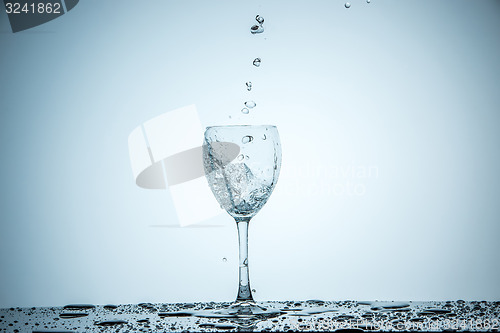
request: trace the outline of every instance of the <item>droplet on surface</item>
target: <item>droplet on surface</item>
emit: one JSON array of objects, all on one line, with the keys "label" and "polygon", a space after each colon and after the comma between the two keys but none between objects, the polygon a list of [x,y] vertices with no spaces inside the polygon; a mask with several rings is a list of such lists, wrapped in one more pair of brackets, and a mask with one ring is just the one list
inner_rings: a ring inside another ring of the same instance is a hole
[{"label": "droplet on surface", "polygon": [[253,141],[253,137],[251,136],[244,136],[242,139],[242,143],[245,144],[249,143],[249,142]]},{"label": "droplet on surface", "polygon": [[244,155],[242,154],[241,153],[238,157],[238,160],[241,161],[244,159]]},{"label": "droplet on surface", "polygon": [[244,108],[240,111],[244,114],[248,114],[249,113],[249,109],[248,108]]},{"label": "droplet on surface", "polygon": [[96,322],[95,325],[100,326],[114,326],[127,324],[129,322],[122,320],[110,320],[108,321]]},{"label": "droplet on surface", "polygon": [[94,305],[90,304],[70,304],[65,306],[64,305],[64,309],[75,310],[81,310],[94,309],[95,307]]},{"label": "droplet on surface", "polygon": [[76,313],[61,313],[59,316],[60,318],[65,319],[71,319],[83,317],[88,316],[88,313],[78,312],[74,312]]},{"label": "droplet on surface", "polygon": [[227,262],[227,258],[223,258],[222,260],[223,262]]},{"label": "droplet on surface", "polygon": [[259,58],[255,58],[253,62],[253,64],[254,66],[259,67],[261,63],[261,59]]},{"label": "droplet on surface", "polygon": [[246,86],[248,91],[251,91],[252,87],[252,82],[248,81],[247,83],[246,81]]},{"label": "droplet on surface", "polygon": [[245,101],[245,105],[247,108],[251,108],[250,109],[255,107],[256,105],[257,104],[253,101],[247,101],[246,103]]},{"label": "droplet on surface", "polygon": [[350,8],[350,6],[351,6],[349,2],[346,2],[345,4],[345,8]]},{"label": "droplet on surface", "polygon": [[257,15],[255,19],[256,19],[256,21],[260,24],[258,25],[262,25],[264,22],[264,18],[262,16],[258,15]]},{"label": "droplet on surface", "polygon": [[252,35],[253,34],[258,34],[264,32],[264,28],[262,26],[258,25],[253,25],[250,30],[251,30]]}]

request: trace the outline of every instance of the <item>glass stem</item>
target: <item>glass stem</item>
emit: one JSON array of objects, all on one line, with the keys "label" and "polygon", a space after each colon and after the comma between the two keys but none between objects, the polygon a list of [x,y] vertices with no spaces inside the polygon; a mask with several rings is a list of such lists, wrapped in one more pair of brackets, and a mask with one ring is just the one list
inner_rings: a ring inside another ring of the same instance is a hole
[{"label": "glass stem", "polygon": [[236,302],[254,302],[251,291],[249,278],[248,257],[248,227],[250,218],[237,218],[236,220],[238,232],[239,246],[239,285],[238,294]]}]

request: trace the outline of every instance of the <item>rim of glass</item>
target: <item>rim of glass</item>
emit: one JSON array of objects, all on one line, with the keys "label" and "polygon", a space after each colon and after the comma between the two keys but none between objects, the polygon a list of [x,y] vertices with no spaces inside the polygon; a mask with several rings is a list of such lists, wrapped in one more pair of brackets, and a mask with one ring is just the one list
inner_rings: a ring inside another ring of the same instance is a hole
[{"label": "rim of glass", "polygon": [[252,127],[256,128],[261,127],[276,128],[276,126],[274,125],[217,125],[213,126],[210,126],[206,127],[206,131],[207,130],[215,128],[235,128],[248,127]]}]

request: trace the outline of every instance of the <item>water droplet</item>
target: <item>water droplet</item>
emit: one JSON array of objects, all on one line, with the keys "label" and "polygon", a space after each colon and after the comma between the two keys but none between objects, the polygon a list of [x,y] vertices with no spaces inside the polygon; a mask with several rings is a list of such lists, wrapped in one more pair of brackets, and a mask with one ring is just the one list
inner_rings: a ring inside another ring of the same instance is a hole
[{"label": "water droplet", "polygon": [[252,289],[252,292],[255,293],[257,291],[254,289]]},{"label": "water droplet", "polygon": [[351,6],[349,2],[346,2],[345,4],[345,8],[350,8],[350,6]]},{"label": "water droplet", "polygon": [[248,81],[247,83],[246,81],[246,86],[248,91],[251,91],[252,87],[252,82]]},{"label": "water droplet", "polygon": [[261,26],[264,22],[264,18],[262,16],[258,15],[257,15],[255,19],[256,19],[256,20]]},{"label": "water droplet", "polygon": [[370,0],[366,0],[367,3],[370,3],[372,1]]},{"label": "water droplet", "polygon": [[259,67],[261,63],[261,59],[259,58],[255,58],[253,62],[253,64],[254,66]]},{"label": "water droplet", "polygon": [[238,157],[238,160],[241,161],[244,159],[244,155],[242,154],[241,153]]},{"label": "water droplet", "polygon": [[252,136],[244,136],[242,139],[242,143],[245,144],[250,142],[254,139],[253,138]]},{"label": "water droplet", "polygon": [[245,155],[245,159],[248,160],[249,158],[249,156],[247,155]]},{"label": "water droplet", "polygon": [[264,32],[264,28],[262,26],[258,25],[253,25],[251,28],[251,33],[254,34],[258,34]]},{"label": "water droplet", "polygon": [[257,104],[253,101],[247,101],[246,103],[245,101],[245,106],[248,108],[254,108],[256,105]]},{"label": "water droplet", "polygon": [[222,260],[223,262],[227,262],[227,258],[223,258]]},{"label": "water droplet", "polygon": [[76,313],[61,313],[59,316],[60,318],[65,319],[71,319],[83,317],[88,316],[88,313],[78,312],[74,312]]},{"label": "water droplet", "polygon": [[246,258],[243,263],[243,265],[247,266],[248,264],[248,258]]},{"label": "water droplet", "polygon": [[240,111],[244,114],[248,114],[249,113],[249,109],[248,108],[244,108]]},{"label": "water droplet", "polygon": [[88,304],[72,304],[64,306],[64,309],[69,310],[83,310],[94,309],[95,307],[94,305]]},{"label": "water droplet", "polygon": [[96,322],[95,325],[100,326],[114,326],[127,324],[129,322],[122,320],[110,320],[108,321]]},{"label": "water droplet", "polygon": [[262,140],[266,140],[267,138],[265,134],[263,134],[262,139]]}]

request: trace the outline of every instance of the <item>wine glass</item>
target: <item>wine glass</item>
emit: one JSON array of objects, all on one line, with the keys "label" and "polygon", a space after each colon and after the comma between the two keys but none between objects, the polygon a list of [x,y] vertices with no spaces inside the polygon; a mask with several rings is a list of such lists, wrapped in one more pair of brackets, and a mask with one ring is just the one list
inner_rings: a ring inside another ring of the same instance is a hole
[{"label": "wine glass", "polygon": [[207,127],[204,135],[203,158],[206,178],[213,193],[219,203],[236,221],[239,241],[239,287],[237,297],[233,306],[237,306],[239,311],[243,305],[253,313],[257,312],[261,314],[264,309],[255,305],[250,287],[248,261],[248,226],[251,219],[257,214],[267,201],[276,184],[280,170],[281,162],[281,149],[278,131],[275,126],[268,125],[258,126],[242,125],[240,126],[219,126]]}]

